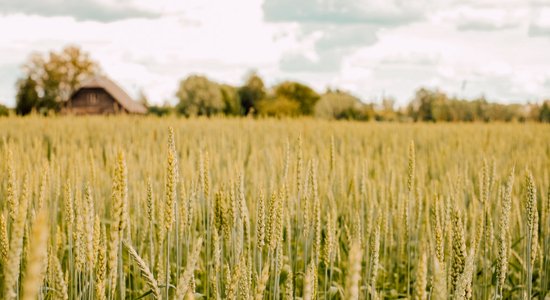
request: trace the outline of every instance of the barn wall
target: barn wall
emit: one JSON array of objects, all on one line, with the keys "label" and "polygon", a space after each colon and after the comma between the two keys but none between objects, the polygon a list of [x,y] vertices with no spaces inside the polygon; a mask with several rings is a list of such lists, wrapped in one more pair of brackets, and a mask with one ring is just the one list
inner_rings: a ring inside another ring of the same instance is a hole
[{"label": "barn wall", "polygon": [[99,88],[90,88],[86,89],[82,89],[75,94],[67,104],[65,110],[66,112],[79,115],[80,114],[107,114],[124,113],[125,111],[115,99],[103,89]]}]

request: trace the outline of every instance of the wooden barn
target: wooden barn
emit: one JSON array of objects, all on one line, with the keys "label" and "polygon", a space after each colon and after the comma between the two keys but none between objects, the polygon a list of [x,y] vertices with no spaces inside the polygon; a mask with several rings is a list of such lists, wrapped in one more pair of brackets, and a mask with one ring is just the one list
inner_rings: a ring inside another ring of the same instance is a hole
[{"label": "wooden barn", "polygon": [[82,115],[91,114],[145,114],[147,111],[146,107],[135,101],[121,88],[107,77],[103,76],[97,76],[85,81],[81,84],[79,89],[75,91],[65,105],[63,111],[68,114]]}]

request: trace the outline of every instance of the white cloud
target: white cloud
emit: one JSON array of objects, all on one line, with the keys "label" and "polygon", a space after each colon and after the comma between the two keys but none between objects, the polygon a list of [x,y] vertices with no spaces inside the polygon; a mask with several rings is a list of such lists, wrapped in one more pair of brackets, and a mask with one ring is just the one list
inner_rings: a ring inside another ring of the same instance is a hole
[{"label": "white cloud", "polygon": [[[53,17],[31,16],[19,14],[0,17],[0,28],[18,28],[0,36],[0,65],[17,63],[22,64],[32,51],[45,52],[51,50],[59,50],[67,43],[80,45],[95,59],[99,61],[105,72],[133,94],[142,87],[153,102],[160,103],[173,97],[178,81],[191,73],[204,73],[219,81],[240,84],[243,76],[249,69],[258,68],[265,75],[276,72],[283,52],[292,49],[304,49],[295,37],[296,27],[291,24],[282,26],[266,24],[263,20],[259,1],[254,5],[247,3],[241,8],[227,5],[222,1],[213,9],[209,9],[210,3],[202,3],[189,7],[177,14],[168,15],[158,19],[129,19],[106,23],[91,21],[77,21],[71,17]],[[8,104],[13,105],[15,90],[1,89],[0,99],[8,99]],[[17,79],[14,73],[12,84]],[[230,13],[238,11],[244,14]]]},{"label": "white cloud", "polygon": [[545,7],[537,10],[533,15],[534,15],[530,24],[530,34],[534,36],[545,36],[550,37],[550,5],[549,7]]},{"label": "white cloud", "polygon": [[354,74],[355,82],[351,87],[356,92],[371,98],[379,97],[383,94],[390,94],[398,97],[400,103],[405,103],[419,86],[439,87],[452,94],[473,97],[485,94],[489,99],[506,102],[532,100],[537,100],[550,95],[550,90],[544,83],[550,72],[550,55],[546,50],[550,45],[550,40],[531,39],[523,28],[510,29],[505,32],[469,31],[460,31],[450,24],[434,26],[435,20],[403,27],[385,30],[379,34],[379,40],[375,45],[361,49],[344,59],[345,70],[341,71],[344,79],[346,73]]},{"label": "white cloud", "polygon": [[458,29],[465,30],[479,30],[483,31],[500,30],[526,25],[529,14],[529,7],[523,7],[508,8],[504,7],[483,7],[483,8],[467,6],[460,6],[440,11],[432,16],[433,19],[441,22],[455,24]]},{"label": "white cloud", "polygon": [[[106,73],[135,96],[140,88],[156,103],[172,99],[179,80],[192,73],[203,73],[215,80],[239,85],[248,70],[257,69],[270,85],[286,79],[296,80],[309,84],[322,92],[326,86],[346,88],[365,100],[377,99],[384,95],[394,96],[403,105],[420,86],[439,87],[452,94],[472,97],[484,94],[491,99],[501,101],[537,100],[550,96],[550,55],[547,50],[550,45],[550,5],[544,1],[502,0],[466,0],[380,1],[370,2],[343,0],[308,0],[303,2],[271,0],[247,0],[235,1],[213,0],[126,0],[122,2],[111,0],[85,0],[86,4],[99,9],[88,12],[77,8],[45,9],[39,0],[23,0],[28,6],[0,4],[0,28],[9,28],[0,34],[0,101],[13,106],[15,94],[14,84],[20,73],[18,69],[32,51],[46,52],[59,49],[68,44],[78,44],[101,64]],[[127,14],[120,14],[120,7],[128,8]]]},{"label": "white cloud", "polygon": [[0,12],[8,13],[23,13],[32,15],[49,16],[69,16],[79,20],[92,20],[104,22],[108,22],[118,20],[132,18],[152,18],[160,16],[150,11],[141,10],[128,1],[81,0],[19,0],[15,1],[0,1]]}]

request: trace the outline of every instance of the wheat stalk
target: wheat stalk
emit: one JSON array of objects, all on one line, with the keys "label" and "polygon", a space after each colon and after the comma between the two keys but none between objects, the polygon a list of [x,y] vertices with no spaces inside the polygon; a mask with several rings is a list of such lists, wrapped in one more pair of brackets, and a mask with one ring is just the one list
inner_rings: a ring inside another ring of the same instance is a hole
[{"label": "wheat stalk", "polygon": [[18,294],[16,289],[20,271],[21,256],[23,248],[23,237],[25,230],[25,224],[27,219],[28,199],[28,181],[27,176],[25,176],[22,195],[14,222],[11,237],[7,262],[4,266],[4,299],[9,300],[16,299]]},{"label": "wheat stalk", "polygon": [[47,211],[41,210],[37,216],[33,225],[32,229],[30,246],[29,248],[28,261],[24,278],[22,285],[23,289],[23,300],[32,300],[38,297],[45,275],[47,264],[47,245],[49,232],[48,217]]},{"label": "wheat stalk", "polygon": [[262,271],[261,276],[258,281],[256,288],[255,296],[254,300],[263,300],[264,298],[264,293],[269,277],[269,265],[266,265]]},{"label": "wheat stalk", "polygon": [[175,299],[179,300],[183,300],[187,293],[189,288],[189,285],[192,279],[202,247],[202,240],[200,237],[195,243],[192,251],[188,259],[185,271],[178,280],[177,284],[176,295]]},{"label": "wheat stalk", "polygon": [[359,284],[361,277],[361,269],[362,253],[360,244],[354,241],[350,247],[348,266],[349,264],[349,273],[346,278],[346,299],[359,299]]},{"label": "wheat stalk", "polygon": [[127,249],[130,256],[138,266],[141,273],[152,292],[153,297],[156,299],[162,299],[161,296],[160,290],[158,286],[157,281],[153,275],[149,268],[145,262],[138,254],[128,241],[124,240],[123,244]]},{"label": "wheat stalk", "polygon": [[304,280],[303,295],[302,299],[305,300],[311,300],[315,298],[315,288],[317,276],[316,271],[317,273],[316,268],[313,262],[310,262],[309,267],[308,265]]}]

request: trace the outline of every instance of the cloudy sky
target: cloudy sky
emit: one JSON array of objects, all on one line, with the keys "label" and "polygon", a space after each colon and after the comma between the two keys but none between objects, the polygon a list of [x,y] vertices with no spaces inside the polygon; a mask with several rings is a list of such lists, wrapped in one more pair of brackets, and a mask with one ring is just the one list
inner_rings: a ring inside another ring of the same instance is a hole
[{"label": "cloudy sky", "polygon": [[237,0],[0,0],[0,103],[14,106],[15,82],[21,74],[20,67],[33,51],[43,52],[60,49],[67,44],[79,45],[99,62],[105,72],[134,96],[142,89],[153,103],[175,102],[174,95],[179,80],[191,74],[203,74],[217,81],[239,85],[250,70],[257,70],[269,86],[288,79],[304,82],[321,92],[328,87],[341,87],[368,101],[378,101],[384,96],[394,97],[400,105],[406,103],[418,87],[438,87],[449,94],[467,97],[484,95],[491,100],[508,103],[513,102],[538,101],[550,97],[550,0]]}]

